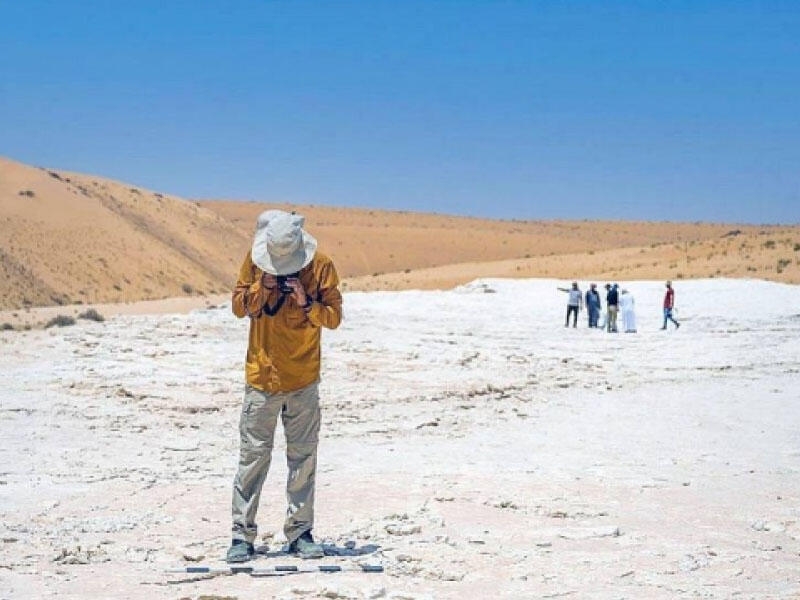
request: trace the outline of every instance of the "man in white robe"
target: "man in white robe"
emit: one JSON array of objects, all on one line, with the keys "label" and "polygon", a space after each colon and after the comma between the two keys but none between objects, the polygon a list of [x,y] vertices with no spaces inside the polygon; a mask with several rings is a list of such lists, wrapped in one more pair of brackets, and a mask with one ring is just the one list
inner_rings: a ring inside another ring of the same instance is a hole
[{"label": "man in white robe", "polygon": [[636,328],[635,303],[633,295],[627,290],[623,289],[620,295],[620,310],[622,314],[624,330],[627,333],[635,333],[637,329]]}]

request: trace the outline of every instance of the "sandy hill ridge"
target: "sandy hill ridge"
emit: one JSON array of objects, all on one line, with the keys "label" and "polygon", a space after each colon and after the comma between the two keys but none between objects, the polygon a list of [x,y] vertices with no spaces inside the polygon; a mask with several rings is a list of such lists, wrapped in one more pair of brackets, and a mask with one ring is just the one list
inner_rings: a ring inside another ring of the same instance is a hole
[{"label": "sandy hill ridge", "polygon": [[320,240],[320,248],[334,258],[346,289],[446,288],[480,277],[534,277],[611,280],[711,277],[746,277],[800,283],[800,226],[770,227],[699,223],[493,220],[420,213],[304,205],[227,201],[191,201],[103,178],[57,170],[39,168],[0,158],[0,310],[34,306],[110,303],[229,293],[241,260],[249,249],[256,216],[269,207],[296,210],[305,216],[307,229]]},{"label": "sandy hill ridge", "polygon": [[[344,277],[390,273],[471,262],[483,262],[553,255],[574,254],[673,241],[696,241],[719,237],[731,229],[729,225],[717,224],[579,221],[531,221],[495,220],[422,213],[283,204],[275,204],[276,209],[295,210],[306,216],[306,226],[335,259],[340,274]],[[220,214],[243,230],[249,230],[264,205],[258,202],[205,201],[200,205]]]},{"label": "sandy hill ridge", "polygon": [[98,177],[31,167],[0,157],[0,307],[11,308],[33,305],[102,302],[123,302],[188,294],[225,291],[238,264],[231,249],[247,244],[247,235],[213,212],[178,198]]},{"label": "sandy hill ridge", "polygon": [[353,277],[346,282],[350,290],[359,290],[446,289],[480,278],[498,277],[517,278],[553,278],[580,281],[583,288],[590,280],[599,283],[644,280],[724,278],[761,279],[796,284],[800,283],[800,228],[786,226],[704,240],[674,243],[654,243],[646,246],[617,248],[579,253],[556,254],[517,259],[469,262],[418,269],[408,273],[399,272]]},{"label": "sandy hill ridge", "polygon": [[[361,290],[440,289],[462,284],[479,277],[533,277],[606,280],[726,277],[760,278],[800,284],[800,227],[696,223],[614,221],[538,221],[492,220],[422,213],[280,204],[272,206],[303,213],[308,229],[319,239],[320,245],[333,256],[347,288]],[[204,201],[199,204],[222,215],[245,231],[264,207],[260,202]]]}]

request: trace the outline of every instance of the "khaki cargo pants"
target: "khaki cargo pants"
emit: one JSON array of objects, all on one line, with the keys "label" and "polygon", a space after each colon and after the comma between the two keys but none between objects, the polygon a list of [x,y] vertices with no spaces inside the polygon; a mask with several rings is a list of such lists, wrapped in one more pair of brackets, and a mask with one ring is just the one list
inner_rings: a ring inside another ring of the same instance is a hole
[{"label": "khaki cargo pants", "polygon": [[280,414],[285,432],[288,473],[286,491],[288,506],[284,529],[287,540],[291,542],[313,527],[313,516],[316,461],[320,416],[318,384],[314,383],[300,390],[278,393],[267,393],[250,386],[246,387],[240,419],[240,453],[238,469],[234,480],[232,504],[232,538],[254,543],[257,533],[255,520],[262,488],[269,469],[278,414]]},{"label": "khaki cargo pants", "polygon": [[614,305],[609,305],[607,308],[607,320],[606,327],[608,332],[617,331],[617,326],[618,306]]}]

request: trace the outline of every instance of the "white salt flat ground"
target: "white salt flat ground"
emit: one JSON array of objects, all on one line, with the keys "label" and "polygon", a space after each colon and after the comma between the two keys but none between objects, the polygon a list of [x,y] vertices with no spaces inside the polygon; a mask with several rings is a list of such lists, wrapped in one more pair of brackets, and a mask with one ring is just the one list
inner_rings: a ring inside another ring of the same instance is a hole
[{"label": "white salt flat ground", "polygon": [[[577,329],[562,327],[566,297],[548,280],[486,280],[449,292],[353,293],[345,296],[345,320],[339,331],[325,331],[323,384],[324,430],[320,448],[316,535],[331,543],[379,550],[364,557],[327,557],[325,563],[381,562],[387,574],[296,575],[255,579],[244,576],[197,579],[166,576],[161,569],[182,564],[218,564],[228,544],[230,486],[235,464],[246,322],[234,319],[226,307],[182,315],[124,317],[62,329],[0,333],[0,597],[196,597],[204,593],[238,597],[439,598],[483,597],[716,598],[792,598],[800,593],[800,287],[755,281],[712,280],[676,282],[681,330],[660,331],[662,282],[624,282],[636,298],[640,333],[615,335],[586,329],[583,312]],[[259,513],[264,545],[279,547],[285,467],[279,442]]]}]

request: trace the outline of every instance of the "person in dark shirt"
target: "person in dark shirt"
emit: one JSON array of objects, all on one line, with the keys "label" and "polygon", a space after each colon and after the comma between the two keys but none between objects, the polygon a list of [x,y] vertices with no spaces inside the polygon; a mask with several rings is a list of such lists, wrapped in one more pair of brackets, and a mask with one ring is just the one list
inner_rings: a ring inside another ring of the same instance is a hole
[{"label": "person in dark shirt", "polygon": [[606,325],[607,331],[617,333],[617,319],[619,299],[618,286],[617,284],[606,284],[606,289],[608,290],[606,298],[607,306],[607,314]]},{"label": "person in dark shirt", "polygon": [[667,290],[665,294],[663,305],[663,312],[664,318],[662,330],[667,330],[668,321],[672,321],[675,325],[676,329],[680,327],[680,323],[673,316],[675,297],[674,291],[671,285],[671,281],[667,281],[665,285],[666,285]]}]

